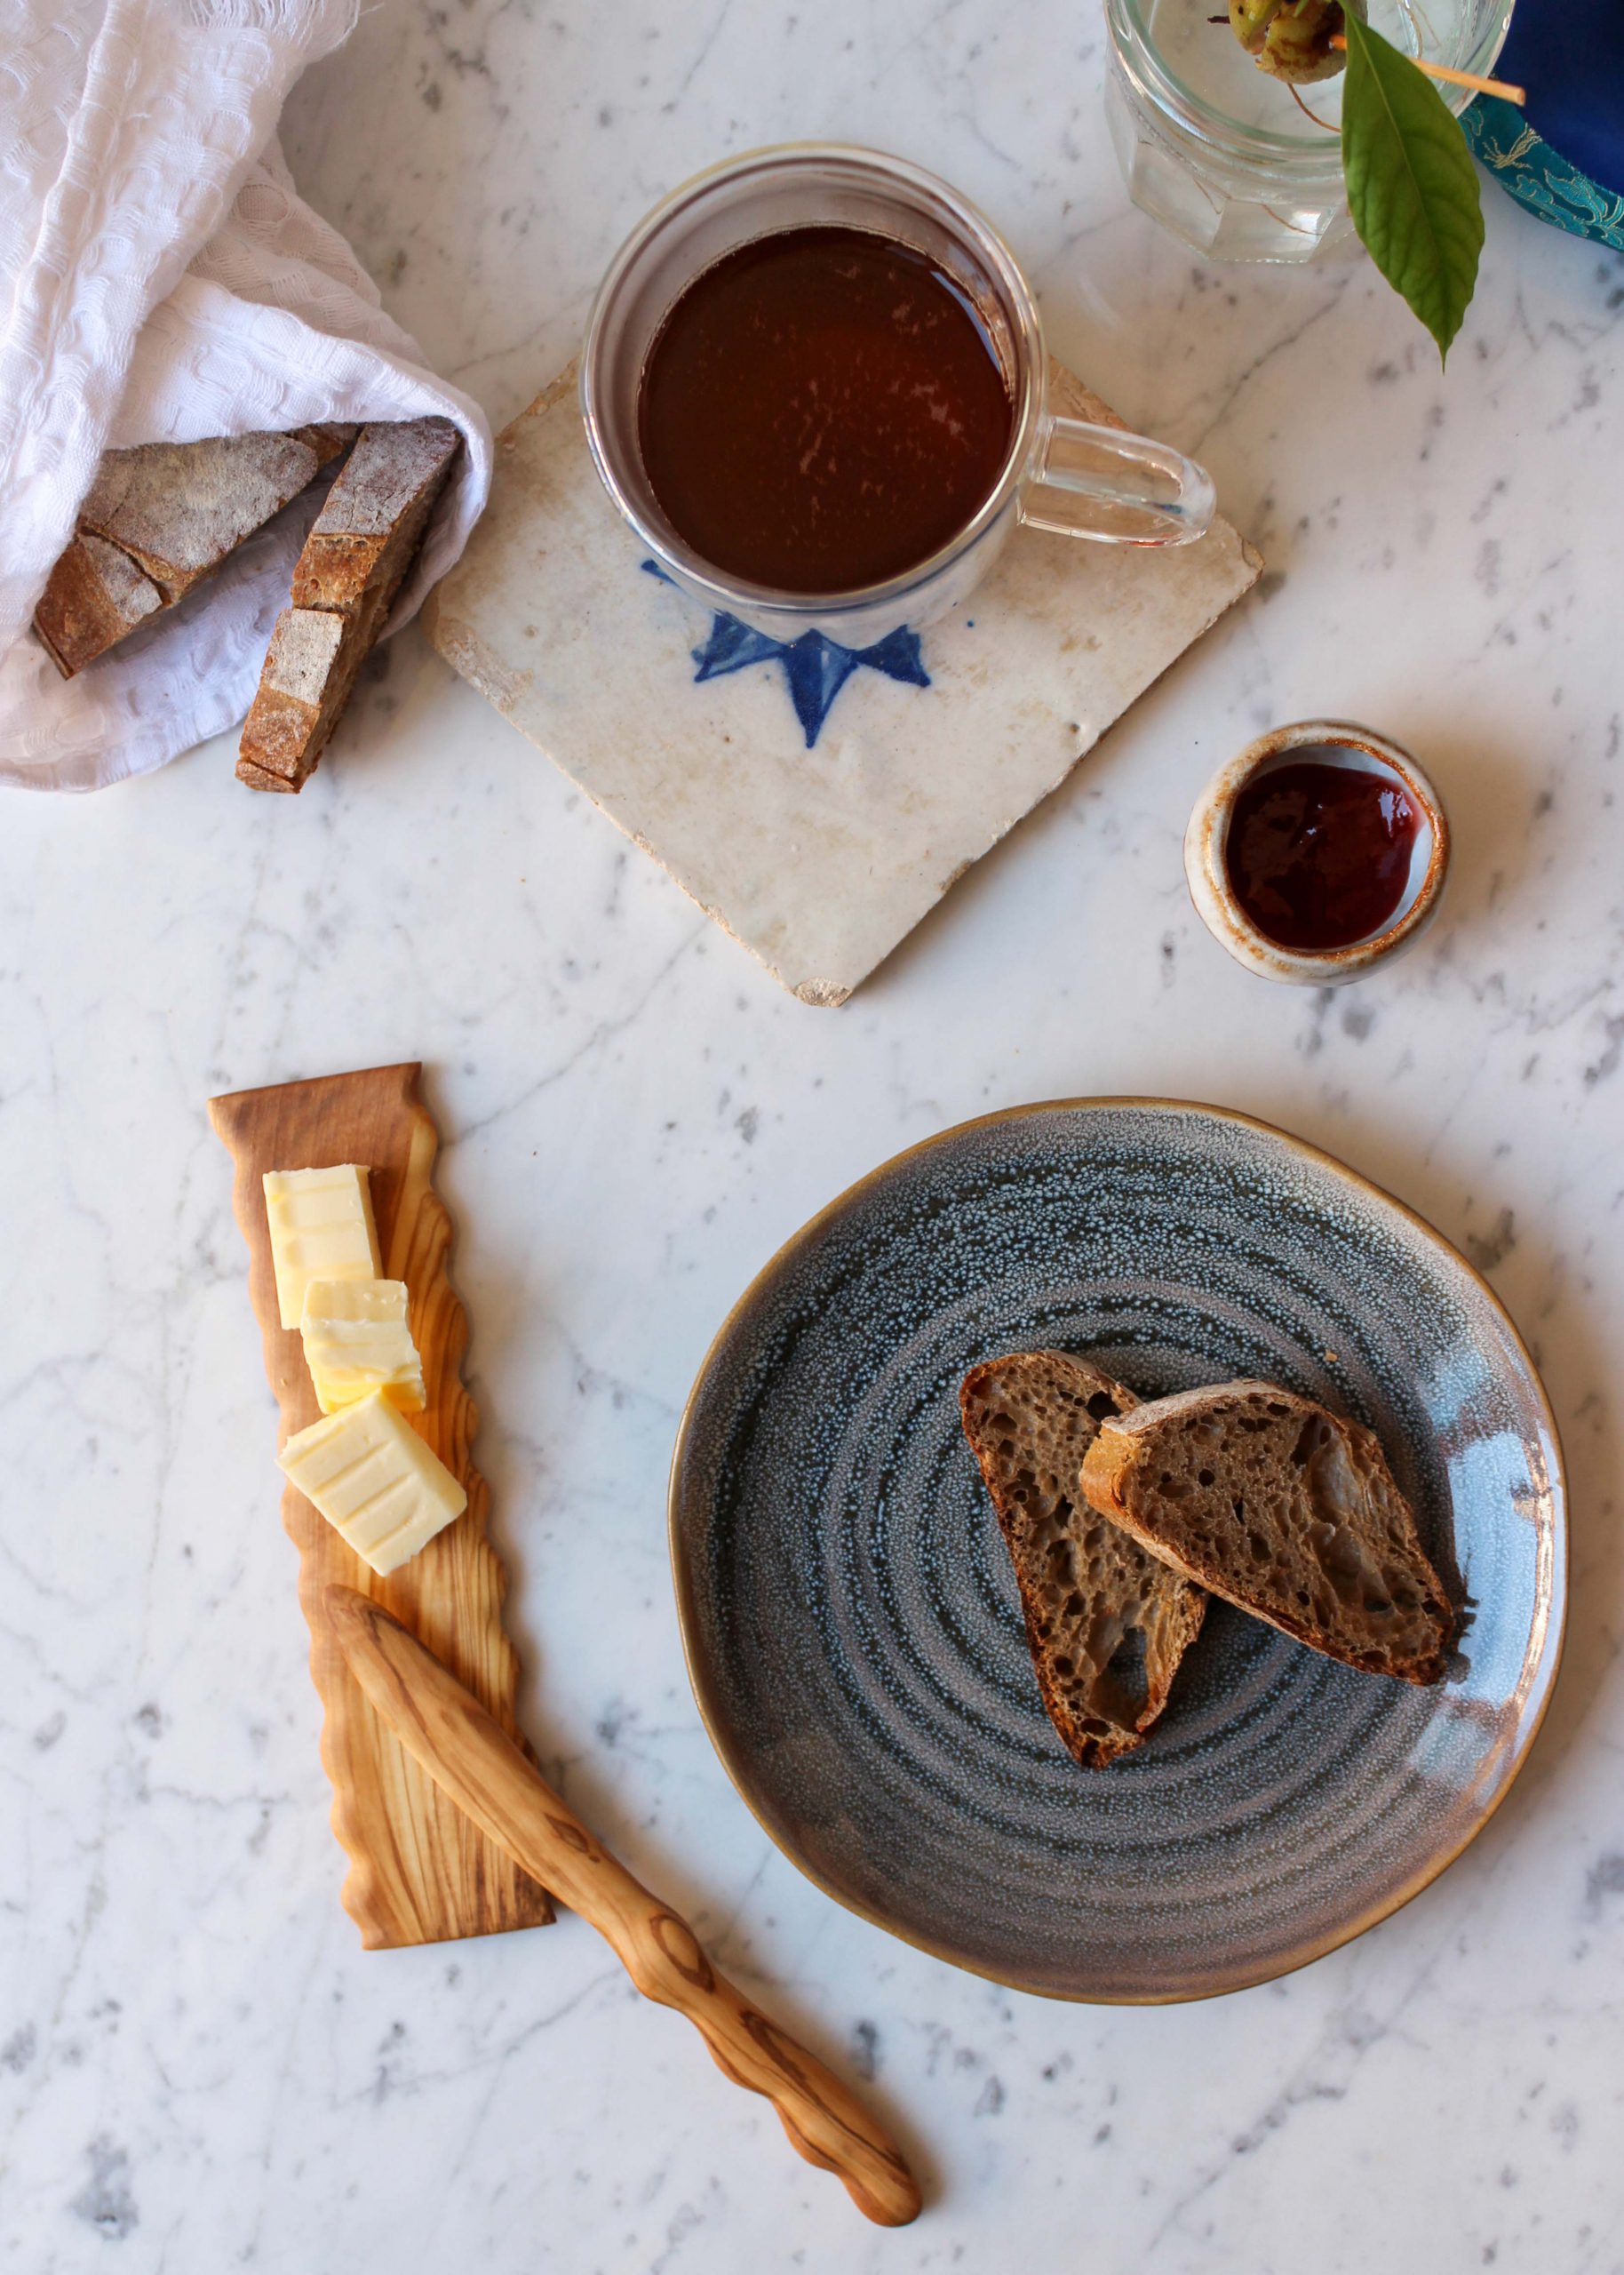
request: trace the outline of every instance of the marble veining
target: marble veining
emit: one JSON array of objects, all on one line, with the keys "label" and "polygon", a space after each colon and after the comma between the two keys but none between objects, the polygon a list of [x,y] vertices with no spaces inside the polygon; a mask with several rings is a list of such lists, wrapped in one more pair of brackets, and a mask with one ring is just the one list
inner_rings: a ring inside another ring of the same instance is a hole
[{"label": "marble veining", "polygon": [[[427,353],[505,421],[573,354],[595,275],[651,198],[712,156],[791,134],[866,138],[948,173],[994,215],[1041,288],[1053,348],[1136,423],[1202,455],[1270,573],[838,1012],[792,1002],[410,634],[379,659],[338,746],[297,802],[243,794],[225,741],[90,801],[8,800],[0,836],[0,1124],[6,1299],[0,1320],[0,2268],[31,2275],[485,2270],[495,2275],[1087,2268],[1102,2275],[1362,2275],[1371,2268],[1612,2275],[1624,2266],[1618,2043],[1624,2016],[1624,1685],[1617,1355],[1624,1341],[1624,766],[1609,477],[1624,451],[1623,270],[1607,250],[1547,230],[1488,187],[1483,282],[1449,368],[1363,266],[1279,274],[1204,267],[1127,205],[1100,117],[1102,31],[1092,6],[631,0],[613,10],[395,0],[297,90],[283,126],[299,186],[347,234]],[[1381,1928],[1295,1977],[1203,2006],[1110,2011],[1050,2005],[950,1970],[832,1905],[776,1851],[734,1793],[697,1721],[670,1600],[663,1496],[676,1417],[708,1339],[744,1281],[806,1216],[885,1154],[960,1117],[1031,1098],[1144,1090],[1227,1103],[1300,1130],[1423,1210],[1486,1271],[1536,1351],[1566,1443],[1574,1507],[1572,1608],[1564,1676],[1528,1770],[1465,1858]],[[455,1947],[366,1955],[344,1912],[255,1331],[207,1096],[233,1086],[410,1056],[427,1061],[498,1540],[508,1562],[526,1727],[571,1801],[691,1920],[727,1969],[874,2094],[927,2177],[927,2213],[904,2234],[871,2231],[673,2018],[644,2005],[581,1922]],[[1414,748],[1451,807],[1455,869],[1440,922],[1411,958],[1336,995],[1269,987],[1229,963],[1189,907],[1178,849],[1200,784],[1262,728],[1325,714],[1366,720]]]}]

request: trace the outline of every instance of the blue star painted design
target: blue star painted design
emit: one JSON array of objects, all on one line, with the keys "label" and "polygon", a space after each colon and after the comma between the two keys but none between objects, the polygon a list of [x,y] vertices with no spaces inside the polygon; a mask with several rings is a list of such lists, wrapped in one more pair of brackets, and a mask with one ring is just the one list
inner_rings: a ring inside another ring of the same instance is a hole
[{"label": "blue star painted design", "polygon": [[[932,683],[924,667],[919,634],[903,627],[861,651],[847,648],[812,630],[786,643],[758,631],[728,612],[715,611],[705,644],[693,650],[696,684],[724,676],[760,663],[783,663],[791,700],[808,749],[814,747],[832,706],[851,675],[862,666],[910,686],[927,687]],[[655,562],[644,561],[643,569],[664,582],[671,581]]]}]

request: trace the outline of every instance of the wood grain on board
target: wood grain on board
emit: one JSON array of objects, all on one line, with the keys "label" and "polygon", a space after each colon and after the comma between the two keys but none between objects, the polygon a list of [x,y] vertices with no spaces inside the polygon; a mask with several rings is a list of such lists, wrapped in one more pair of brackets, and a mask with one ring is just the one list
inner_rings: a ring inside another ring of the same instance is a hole
[{"label": "wood grain on board", "polygon": [[281,1329],[261,1178],[265,1170],[367,1164],[385,1275],[408,1283],[410,1327],[422,1356],[428,1406],[412,1424],[466,1488],[468,1509],[396,1573],[379,1578],[291,1485],[283,1492],[283,1520],[299,1553],[299,1598],[311,1633],[311,1672],[326,1710],[321,1752],[334,1791],[333,1827],[351,1862],[342,1896],[369,1949],[410,1945],[543,1924],[553,1917],[549,1896],[467,1819],[386,1728],[355,1683],[328,1624],[323,1592],[335,1580],[380,1602],[446,1664],[521,1745],[513,1712],[518,1664],[500,1617],[506,1575],[485,1533],[489,1492],[471,1457],[477,1411],[460,1376],[468,1322],[446,1274],[451,1225],[431,1182],[439,1135],[418,1096],[418,1066],[407,1064],[233,1093],[210,1101],[211,1120],[235,1160],[234,1209],[250,1249],[250,1295],[262,1330],[267,1375],[281,1411],[279,1441],[320,1417],[299,1333]]}]

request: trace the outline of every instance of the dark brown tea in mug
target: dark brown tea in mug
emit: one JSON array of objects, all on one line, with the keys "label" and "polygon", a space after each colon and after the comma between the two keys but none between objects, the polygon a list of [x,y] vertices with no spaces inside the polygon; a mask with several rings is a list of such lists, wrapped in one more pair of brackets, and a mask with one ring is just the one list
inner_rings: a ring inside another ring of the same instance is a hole
[{"label": "dark brown tea in mug", "polygon": [[796,594],[835,594],[887,580],[926,560],[961,531],[991,493],[1004,466],[1014,423],[1010,393],[986,329],[967,294],[923,252],[876,234],[839,227],[807,227],[768,235],[736,249],[698,275],[673,306],[650,347],[640,383],[639,435],[642,461],[656,499],[674,530],[703,560],[731,576]]}]

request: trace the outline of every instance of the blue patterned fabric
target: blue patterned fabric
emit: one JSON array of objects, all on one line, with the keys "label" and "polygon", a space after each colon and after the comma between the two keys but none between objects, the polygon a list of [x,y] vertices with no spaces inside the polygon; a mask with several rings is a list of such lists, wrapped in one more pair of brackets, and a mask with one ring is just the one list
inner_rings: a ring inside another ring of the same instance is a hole
[{"label": "blue patterned fabric", "polygon": [[1540,218],[1572,233],[1624,250],[1624,0],[1521,0],[1494,72],[1528,91],[1526,113],[1498,98],[1480,97],[1464,112],[1462,124],[1474,155],[1518,201]]},{"label": "blue patterned fabric", "polygon": [[1624,250],[1624,196],[1602,188],[1553,149],[1528,124],[1523,111],[1501,98],[1477,97],[1461,120],[1473,154],[1517,201],[1540,218],[1569,232]]}]

